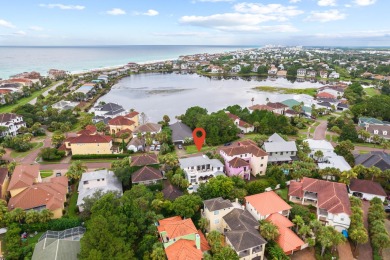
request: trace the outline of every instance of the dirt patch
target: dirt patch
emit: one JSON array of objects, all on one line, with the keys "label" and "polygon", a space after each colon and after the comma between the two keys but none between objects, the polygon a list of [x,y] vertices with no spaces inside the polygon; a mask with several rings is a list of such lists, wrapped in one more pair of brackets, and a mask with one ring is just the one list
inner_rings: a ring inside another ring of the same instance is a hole
[{"label": "dirt patch", "polygon": [[303,250],[296,252],[293,253],[295,254],[290,255],[290,258],[293,260],[315,260],[315,251],[313,247],[310,247]]}]

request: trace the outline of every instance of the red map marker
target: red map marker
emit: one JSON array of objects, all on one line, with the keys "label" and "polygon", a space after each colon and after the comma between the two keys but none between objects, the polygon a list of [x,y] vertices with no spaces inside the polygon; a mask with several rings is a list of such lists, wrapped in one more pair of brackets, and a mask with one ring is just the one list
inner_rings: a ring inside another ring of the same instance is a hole
[{"label": "red map marker", "polygon": [[[206,134],[205,130],[202,128],[195,128],[193,131],[193,139],[196,146],[198,150],[199,151],[200,151],[203,145],[205,140]],[[203,133],[202,134],[202,136],[198,137],[197,134],[199,132]]]}]

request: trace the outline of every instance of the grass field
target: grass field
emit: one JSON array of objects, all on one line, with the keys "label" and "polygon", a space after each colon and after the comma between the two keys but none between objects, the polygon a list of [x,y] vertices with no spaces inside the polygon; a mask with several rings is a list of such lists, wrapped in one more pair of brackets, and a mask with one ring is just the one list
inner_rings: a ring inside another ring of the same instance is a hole
[{"label": "grass field", "polygon": [[[188,145],[190,146],[186,146],[185,149],[187,154],[192,154],[197,153],[199,152],[196,147],[195,145]],[[217,147],[209,146],[203,146],[200,152],[206,152],[214,149]]]},{"label": "grass field", "polygon": [[315,96],[317,92],[317,89],[315,88],[300,89],[284,88],[275,87],[267,86],[259,86],[254,88],[255,90],[267,92],[276,92],[284,94],[306,94],[311,96]]},{"label": "grass field", "polygon": [[54,82],[49,86],[32,93],[31,96],[25,97],[18,100],[17,101],[15,104],[5,105],[0,107],[0,113],[5,113],[12,112],[17,106],[21,106],[26,104],[35,98],[39,96],[44,92],[58,82]]},{"label": "grass field", "polygon": [[49,177],[53,175],[53,170],[41,170],[40,172],[41,178],[45,178]]},{"label": "grass field", "polygon": [[374,88],[365,88],[364,91],[365,91],[367,95],[371,97],[372,96],[378,95],[380,94],[379,90],[378,90]]},{"label": "grass field", "polygon": [[36,244],[41,236],[44,232],[37,232],[37,234],[32,237],[30,237],[30,233],[27,238],[27,243],[28,245],[35,244]]},{"label": "grass field", "polygon": [[68,208],[67,213],[70,218],[76,218],[78,217],[76,213],[76,209],[77,205],[78,194],[77,190],[78,184],[75,184],[73,189],[72,194],[69,200],[69,204]]},{"label": "grass field", "polygon": [[373,145],[375,144],[369,143],[354,143],[355,148],[357,146],[364,147],[377,148],[381,149],[382,147],[381,145],[377,144]]},{"label": "grass field", "polygon": [[282,189],[276,190],[276,192],[279,196],[285,200],[287,200],[288,193],[288,189],[286,188],[284,189]]},{"label": "grass field", "polygon": [[16,158],[21,158],[26,156],[34,150],[41,148],[43,146],[43,142],[36,142],[31,144],[35,145],[29,150],[24,152],[20,152],[12,151],[10,155],[13,158],[18,159]]}]

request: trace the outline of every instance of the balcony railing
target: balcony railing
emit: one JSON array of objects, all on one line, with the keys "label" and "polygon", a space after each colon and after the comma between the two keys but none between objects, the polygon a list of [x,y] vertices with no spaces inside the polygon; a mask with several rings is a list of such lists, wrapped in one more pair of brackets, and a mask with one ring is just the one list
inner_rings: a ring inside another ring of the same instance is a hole
[{"label": "balcony railing", "polygon": [[313,193],[307,193],[307,191],[304,195],[305,200],[306,199],[317,200],[317,194]]},{"label": "balcony railing", "polygon": [[319,209],[318,211],[318,215],[327,217],[328,216],[328,212],[327,211],[323,209]]},{"label": "balcony railing", "polygon": [[239,252],[238,256],[241,258],[242,257],[248,256],[250,253],[250,251],[249,250],[245,250],[240,252]]}]

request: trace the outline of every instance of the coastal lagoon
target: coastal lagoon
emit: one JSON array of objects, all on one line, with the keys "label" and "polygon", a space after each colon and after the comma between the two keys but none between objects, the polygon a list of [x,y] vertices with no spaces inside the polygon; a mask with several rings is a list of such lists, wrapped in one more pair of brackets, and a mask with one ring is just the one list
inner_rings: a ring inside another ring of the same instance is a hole
[{"label": "coastal lagoon", "polygon": [[262,79],[255,77],[227,77],[229,78],[201,76],[197,74],[157,73],[146,73],[132,75],[121,80],[117,84],[113,86],[109,93],[101,97],[98,101],[111,102],[121,105],[126,109],[134,109],[147,115],[150,121],[155,122],[162,120],[163,115],[167,114],[174,123],[174,117],[185,113],[186,109],[193,106],[198,106],[206,108],[210,112],[215,112],[228,106],[237,104],[244,107],[252,105],[251,99],[254,98],[253,104],[261,104],[265,103],[267,98],[272,102],[278,102],[288,99],[293,98],[303,102],[308,105],[312,104],[313,97],[306,95],[283,94],[277,93],[262,92],[252,89],[258,86],[268,86],[288,88],[318,88],[324,85],[319,83],[301,82],[292,82],[284,78],[270,79]]}]

